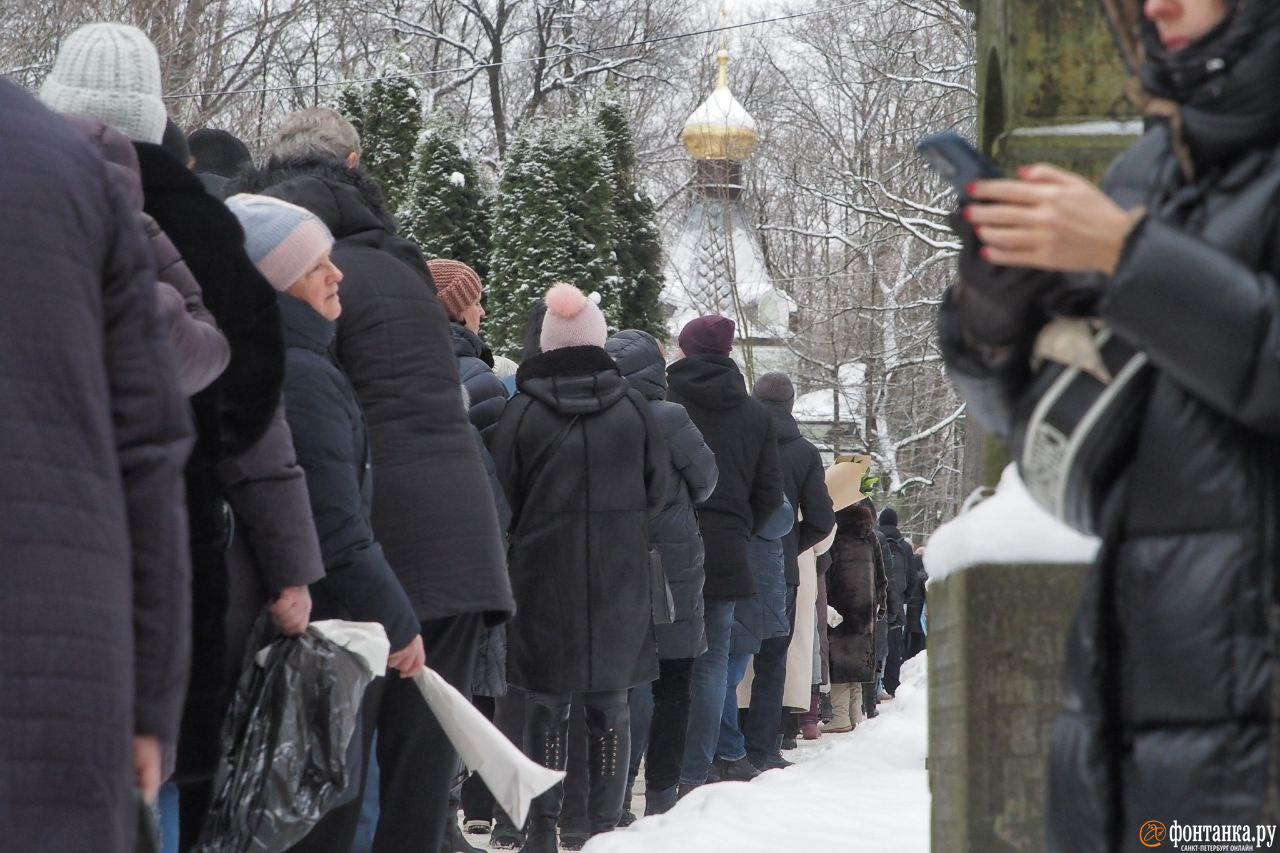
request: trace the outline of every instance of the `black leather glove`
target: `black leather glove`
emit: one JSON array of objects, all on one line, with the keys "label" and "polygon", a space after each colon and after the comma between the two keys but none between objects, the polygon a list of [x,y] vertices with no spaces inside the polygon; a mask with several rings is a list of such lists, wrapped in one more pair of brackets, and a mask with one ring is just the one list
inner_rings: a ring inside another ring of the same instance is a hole
[{"label": "black leather glove", "polygon": [[954,290],[954,302],[960,313],[961,328],[967,340],[978,347],[995,349],[1010,347],[1022,341],[1043,322],[1042,302],[1062,283],[1062,276],[1056,273],[1025,268],[994,266],[979,255],[981,245],[970,223],[957,211],[950,216],[950,225],[961,239],[962,247],[958,259],[959,280]]}]

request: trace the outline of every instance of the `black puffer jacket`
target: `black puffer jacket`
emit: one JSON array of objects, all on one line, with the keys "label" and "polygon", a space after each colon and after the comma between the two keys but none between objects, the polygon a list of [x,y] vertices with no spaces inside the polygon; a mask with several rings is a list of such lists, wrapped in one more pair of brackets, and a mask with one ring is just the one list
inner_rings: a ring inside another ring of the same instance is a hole
[{"label": "black puffer jacket", "polygon": [[875,680],[876,634],[877,613],[882,613],[887,601],[887,580],[879,543],[874,530],[874,514],[864,503],[837,512],[838,528],[830,553],[831,565],[826,574],[827,603],[841,615],[843,623],[828,631],[830,680],[832,684],[868,682]]},{"label": "black puffer jacket", "polygon": [[786,584],[794,586],[800,584],[797,556],[825,539],[835,526],[835,516],[831,499],[825,484],[825,474],[820,453],[812,443],[803,437],[789,405],[772,401],[760,401],[772,417],[777,436],[784,492],[796,515],[795,525],[783,539],[786,562]]},{"label": "black puffer jacket", "polygon": [[451,321],[450,328],[460,379],[467,392],[469,403],[469,417],[473,426],[482,433],[497,423],[506,404],[507,396],[505,387],[493,371],[493,357],[489,348],[478,335],[472,332],[463,324]]},{"label": "black puffer jacket", "polygon": [[326,223],[336,241],[331,257],[344,274],[342,289],[343,310],[337,329],[337,357],[351,380],[366,416],[377,478],[372,517],[374,531],[421,621],[480,611],[493,622],[504,618],[514,609],[492,497],[470,425],[461,404],[458,373],[445,313],[437,298],[425,263],[414,245],[396,236],[377,187],[364,175],[331,158],[313,157],[277,163],[242,177],[239,190],[261,192],[305,207]]},{"label": "black puffer jacket", "polygon": [[393,651],[405,647],[421,630],[413,609],[374,536],[370,521],[374,479],[364,416],[350,382],[329,354],[336,327],[303,301],[281,293],[280,304],[287,348],[285,387],[286,410],[299,461],[306,473],[307,490],[324,561],[325,577],[313,585],[313,619],[339,618],[382,623],[386,631]]},{"label": "black puffer jacket", "polygon": [[661,509],[671,462],[645,399],[627,384],[608,355],[599,347],[584,346],[549,351],[526,361],[517,372],[520,393],[510,401],[490,440],[494,461],[512,511],[509,564],[519,610],[508,626],[508,679],[513,685],[539,692],[562,693],[629,688],[657,677],[657,656],[652,623],[648,553],[648,520]]},{"label": "black puffer jacket", "polygon": [[[1194,46],[1176,77],[1148,68],[1147,80],[1165,82],[1163,94],[1182,103],[1184,138],[1197,165],[1197,178],[1187,179],[1178,164],[1168,124],[1159,122],[1109,170],[1103,187],[1124,206],[1146,204],[1151,214],[1130,236],[1114,277],[1095,284],[1096,309],[1113,330],[1148,353],[1155,370],[1145,409],[1136,423],[1137,446],[1122,470],[1110,472],[1100,562],[1092,572],[1068,644],[1063,710],[1055,731],[1051,759],[1048,846],[1054,852],[1138,850],[1137,828],[1148,819],[1198,824],[1271,824],[1263,802],[1277,775],[1267,744],[1276,736],[1275,639],[1267,625],[1280,562],[1277,547],[1280,480],[1280,236],[1280,103],[1273,90],[1280,73],[1280,4],[1244,1],[1216,45]],[[948,293],[940,318],[944,350],[951,372],[977,418],[1005,437],[1021,428],[1028,378],[1022,358],[983,359],[965,345],[955,293]],[[1023,348],[1037,327],[1025,329]]]},{"label": "black puffer jacket", "polygon": [[762,405],[747,394],[742,373],[729,356],[695,355],[681,359],[668,368],[669,400],[684,406],[715,456],[720,475],[715,491],[698,512],[706,553],[704,595],[709,598],[743,599],[753,594],[754,584],[746,555],[747,544],[753,534],[762,528],[783,500],[783,482],[772,418]]},{"label": "black puffer jacket", "polygon": [[714,455],[682,406],[666,401],[667,383],[664,361],[656,340],[645,332],[627,329],[610,337],[605,347],[628,382],[646,398],[671,455],[671,469],[661,511],[649,524],[650,545],[657,550],[676,605],[674,622],[656,626],[660,659],[694,658],[706,650],[703,591],[705,577],[703,544],[694,507],[704,502],[714,492],[719,474]]}]

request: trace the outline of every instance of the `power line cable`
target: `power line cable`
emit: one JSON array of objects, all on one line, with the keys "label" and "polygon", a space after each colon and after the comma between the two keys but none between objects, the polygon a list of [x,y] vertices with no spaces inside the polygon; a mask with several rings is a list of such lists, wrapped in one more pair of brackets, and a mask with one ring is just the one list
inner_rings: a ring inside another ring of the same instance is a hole
[{"label": "power line cable", "polygon": [[594,48],[588,48],[562,53],[541,55],[497,62],[479,63],[451,68],[390,74],[365,78],[280,86],[167,95],[164,100],[182,100],[209,97],[221,97],[250,94],[263,94],[367,84],[398,79],[415,79],[444,74],[460,73],[548,60],[561,60],[579,56],[645,46],[786,21],[839,11],[861,4],[864,0],[852,0],[839,5],[739,23],[668,35]]}]

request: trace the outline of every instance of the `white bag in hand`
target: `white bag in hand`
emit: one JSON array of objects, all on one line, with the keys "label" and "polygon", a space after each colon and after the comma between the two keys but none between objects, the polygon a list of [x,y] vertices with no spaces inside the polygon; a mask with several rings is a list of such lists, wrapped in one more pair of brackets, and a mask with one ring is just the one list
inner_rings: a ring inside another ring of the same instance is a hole
[{"label": "white bag in hand", "polygon": [[828,604],[827,609],[827,623],[830,629],[838,628],[842,624],[844,620],[840,613],[835,608]]},{"label": "white bag in hand", "polygon": [[523,826],[532,800],[562,780],[566,774],[539,765],[528,758],[460,693],[433,670],[425,667],[413,678],[437,720],[467,767],[480,775],[499,804],[517,827]]}]

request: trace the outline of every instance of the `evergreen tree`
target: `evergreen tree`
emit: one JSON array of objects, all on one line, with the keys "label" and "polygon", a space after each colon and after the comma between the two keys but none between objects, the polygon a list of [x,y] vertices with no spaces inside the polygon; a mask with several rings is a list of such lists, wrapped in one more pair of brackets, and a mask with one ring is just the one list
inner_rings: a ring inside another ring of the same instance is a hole
[{"label": "evergreen tree", "polygon": [[484,280],[488,280],[490,244],[488,198],[480,183],[476,164],[465,156],[447,132],[440,128],[431,128],[418,148],[412,175],[399,215],[402,234],[417,243],[426,258],[453,258],[470,265]]},{"label": "evergreen tree", "polygon": [[[389,209],[395,214],[406,194],[414,154],[423,122],[421,102],[413,78],[401,76],[390,76],[372,83],[361,97],[349,89],[340,96],[339,108],[360,132],[363,151],[360,164],[380,185],[387,200]],[[408,71],[408,59],[401,54],[397,63],[386,70],[385,74],[394,75]]]},{"label": "evergreen tree", "polygon": [[605,100],[597,112],[595,120],[603,133],[614,176],[613,201],[614,226],[613,243],[619,269],[620,327],[645,330],[661,341],[668,336],[660,297],[663,285],[661,238],[652,201],[639,191],[636,178],[636,158],[632,130],[624,108],[620,101],[611,96]]},{"label": "evergreen tree", "polygon": [[364,108],[362,92],[356,87],[347,87],[342,90],[339,96],[337,111],[353,124],[358,132],[363,133],[364,117]]},{"label": "evergreen tree", "polygon": [[612,325],[618,323],[617,264],[612,248],[612,176],[602,134],[590,122],[572,121],[558,126],[523,129],[507,153],[494,210],[486,337],[495,352],[519,358],[525,326],[535,304],[556,281],[568,281],[588,293],[599,293],[601,308]]}]

